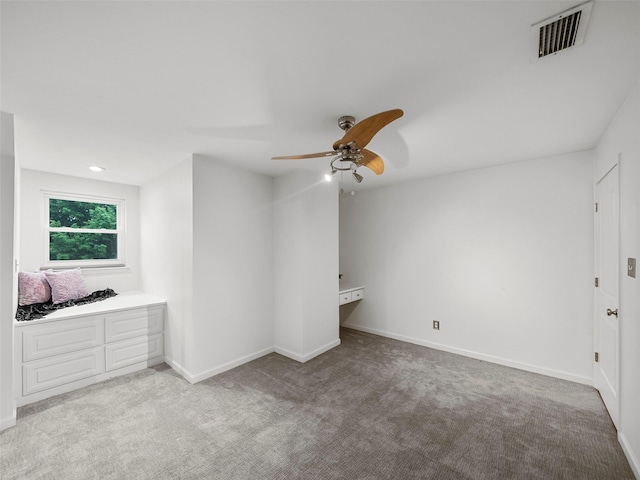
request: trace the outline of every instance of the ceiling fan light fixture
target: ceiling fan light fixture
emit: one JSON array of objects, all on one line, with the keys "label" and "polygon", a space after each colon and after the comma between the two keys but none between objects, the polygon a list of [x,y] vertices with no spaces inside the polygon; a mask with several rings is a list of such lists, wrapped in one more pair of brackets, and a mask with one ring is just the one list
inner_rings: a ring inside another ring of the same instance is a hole
[{"label": "ceiling fan light fixture", "polygon": [[[330,164],[333,174],[338,171],[347,171],[352,169],[353,160],[347,158],[343,155],[339,155],[332,159]],[[350,163],[346,166],[343,165],[343,162],[348,162]]]},{"label": "ceiling fan light fixture", "polygon": [[343,116],[338,119],[338,125],[346,134],[332,145],[334,150],[310,154],[280,156],[272,157],[273,160],[296,160],[310,158],[333,157],[330,163],[331,171],[325,175],[325,181],[331,181],[331,177],[338,171],[351,171],[353,178],[360,184],[364,178],[355,171],[361,166],[365,166],[373,171],[377,176],[384,172],[384,163],[378,155],[364,148],[381,129],[391,122],[403,116],[403,112],[400,108],[378,113],[355,124],[355,116]]},{"label": "ceiling fan light fixture", "polygon": [[333,178],[337,172],[337,171],[332,165],[332,169],[331,172],[327,173],[326,173],[324,177],[327,182],[331,182]]}]

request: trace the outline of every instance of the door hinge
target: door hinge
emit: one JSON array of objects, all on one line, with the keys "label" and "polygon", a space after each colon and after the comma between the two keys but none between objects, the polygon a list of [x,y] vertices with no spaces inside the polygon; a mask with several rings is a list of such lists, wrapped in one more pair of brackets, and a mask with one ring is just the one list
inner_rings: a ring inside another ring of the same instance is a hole
[{"label": "door hinge", "polygon": [[597,201],[594,205],[594,212],[597,213],[598,211],[598,205]]},{"label": "door hinge", "polygon": [[595,283],[594,281],[595,287],[599,287],[599,278],[597,277],[595,277]]},{"label": "door hinge", "polygon": [[599,353],[597,352],[595,352],[595,362],[599,362]]}]

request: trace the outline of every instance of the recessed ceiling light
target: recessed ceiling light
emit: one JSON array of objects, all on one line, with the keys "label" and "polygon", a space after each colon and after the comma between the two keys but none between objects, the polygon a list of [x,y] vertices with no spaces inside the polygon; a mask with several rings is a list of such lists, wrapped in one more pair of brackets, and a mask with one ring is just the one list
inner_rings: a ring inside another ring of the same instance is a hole
[{"label": "recessed ceiling light", "polygon": [[88,168],[92,171],[97,172],[101,172],[105,170],[105,168],[104,167],[96,166],[91,166]]}]

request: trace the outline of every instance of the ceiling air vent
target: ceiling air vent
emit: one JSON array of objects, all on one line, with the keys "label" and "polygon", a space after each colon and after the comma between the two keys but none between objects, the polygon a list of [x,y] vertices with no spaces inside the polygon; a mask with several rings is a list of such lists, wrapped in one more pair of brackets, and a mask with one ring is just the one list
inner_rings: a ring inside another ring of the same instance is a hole
[{"label": "ceiling air vent", "polygon": [[585,33],[588,23],[593,3],[591,1],[575,7],[534,25],[531,28],[531,37],[533,50],[532,55],[532,59],[539,59],[582,44],[584,40]]}]

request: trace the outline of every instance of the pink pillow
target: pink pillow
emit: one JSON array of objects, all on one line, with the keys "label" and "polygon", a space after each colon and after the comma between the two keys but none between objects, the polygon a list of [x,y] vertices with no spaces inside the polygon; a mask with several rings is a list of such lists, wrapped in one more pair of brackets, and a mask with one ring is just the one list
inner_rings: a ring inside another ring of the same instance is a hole
[{"label": "pink pillow", "polygon": [[46,278],[51,288],[51,293],[54,304],[63,303],[67,301],[81,298],[89,295],[80,268],[58,272],[49,271],[45,272]]},{"label": "pink pillow", "polygon": [[51,289],[44,272],[18,272],[18,291],[19,295],[18,302],[20,306],[24,306],[39,303],[43,303],[48,302],[51,298]]}]

